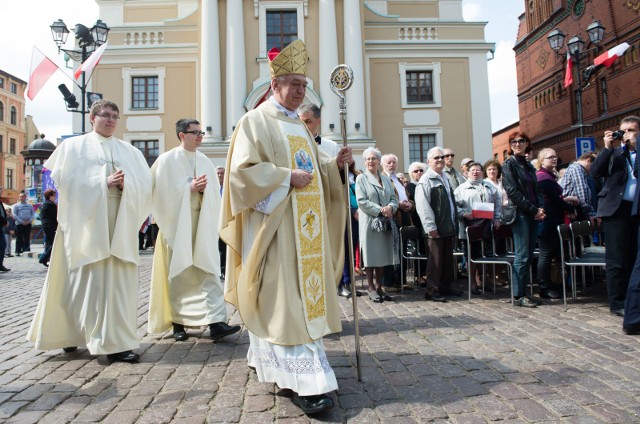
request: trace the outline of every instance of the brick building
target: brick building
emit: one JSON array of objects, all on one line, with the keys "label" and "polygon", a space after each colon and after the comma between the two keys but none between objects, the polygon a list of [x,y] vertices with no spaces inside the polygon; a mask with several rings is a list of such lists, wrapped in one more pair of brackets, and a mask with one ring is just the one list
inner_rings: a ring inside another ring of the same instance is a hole
[{"label": "brick building", "polygon": [[[580,136],[578,96],[578,73],[593,63],[596,56],[623,42],[631,45],[623,57],[619,58],[612,67],[599,69],[590,79],[588,85],[583,83],[582,102],[584,137],[595,136],[598,149],[602,147],[602,135],[605,130],[617,128],[621,119],[628,115],[640,115],[640,81],[638,77],[640,69],[640,15],[636,1],[592,0],[524,0],[524,12],[521,16],[517,41],[515,45],[519,104],[520,128],[532,138],[535,153],[546,146],[554,148],[564,163],[575,159],[575,138]],[[585,41],[584,52],[580,57],[579,68],[574,60],[574,83],[566,89],[563,84],[567,59],[567,43],[574,35],[578,35]],[[590,41],[586,31],[595,19],[605,28],[603,41],[598,46]],[[566,35],[563,47],[557,53],[551,48],[547,37],[556,27]],[[501,161],[503,146],[497,146],[494,139],[493,151]]]},{"label": "brick building", "polygon": [[25,90],[28,83],[6,72],[0,70],[0,185],[3,189],[1,200],[5,203],[13,203],[17,201],[19,191],[24,188],[24,178],[23,159],[19,152],[24,148],[26,138],[25,119]]}]

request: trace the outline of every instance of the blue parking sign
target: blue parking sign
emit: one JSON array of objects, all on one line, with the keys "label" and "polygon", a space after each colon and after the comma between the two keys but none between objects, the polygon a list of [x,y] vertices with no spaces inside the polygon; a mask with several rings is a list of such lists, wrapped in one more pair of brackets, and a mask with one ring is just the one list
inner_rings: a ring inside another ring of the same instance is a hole
[{"label": "blue parking sign", "polygon": [[575,137],[576,147],[576,158],[579,158],[583,154],[589,152],[595,152],[596,148],[595,143],[595,137]]}]

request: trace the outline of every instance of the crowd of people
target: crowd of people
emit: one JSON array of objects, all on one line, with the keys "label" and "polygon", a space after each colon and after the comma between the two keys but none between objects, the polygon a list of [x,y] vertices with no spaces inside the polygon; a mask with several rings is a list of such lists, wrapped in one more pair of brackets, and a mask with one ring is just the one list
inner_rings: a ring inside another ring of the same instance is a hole
[{"label": "crowd of people", "polygon": [[[481,226],[484,233],[510,224],[516,248],[512,280],[515,306],[536,307],[540,302],[524,295],[536,244],[540,250],[538,269],[541,298],[558,298],[548,271],[560,245],[553,229],[566,219],[585,217],[596,224],[601,217],[608,242],[607,247],[607,283],[612,312],[625,317],[625,332],[640,333],[640,293],[640,261],[632,272],[637,250],[633,223],[640,203],[635,180],[635,142],[640,118],[624,118],[620,134],[605,132],[605,149],[581,156],[558,182],[557,155],[551,148],[539,151],[536,170],[530,161],[531,140],[520,130],[509,135],[510,156],[503,164],[493,159],[483,164],[466,157],[457,171],[454,151],[433,146],[427,153],[427,163],[415,162],[408,165],[408,178],[398,172],[398,158],[370,146],[363,153],[364,170],[356,170],[351,149],[319,136],[320,108],[304,105],[308,56],[303,42],[298,39],[282,50],[269,51],[272,95],[238,122],[231,140],[225,167],[216,167],[198,150],[204,134],[197,119],[179,119],[174,130],[181,145],[161,155],[150,169],[140,151],[114,136],[120,116],[117,104],[103,99],[92,104],[89,118],[94,131],[63,142],[45,163],[58,189],[57,230],[48,222],[46,251],[39,260],[50,267],[27,338],[40,350],[62,349],[69,354],[84,346],[93,355],[106,355],[113,361],[138,362],[137,305],[139,248],[147,247],[138,236],[143,228],[157,225],[149,299],[148,332],[155,335],[170,331],[177,343],[190,339],[192,329],[207,328],[213,341],[238,333],[240,326],[228,324],[225,301],[235,306],[250,338],[247,361],[260,380],[293,390],[293,402],[309,415],[334,406],[329,394],[339,386],[325,353],[323,336],[341,331],[339,296],[360,296],[351,282],[351,268],[365,271],[368,297],[374,303],[391,301],[404,282],[398,266],[403,255],[398,229],[415,225],[423,236],[418,244],[430,257],[416,269],[427,300],[441,302],[464,293],[454,286],[454,248],[465,239],[465,228]],[[22,199],[11,211],[16,223],[16,253],[30,250],[26,227],[31,223]],[[467,261],[475,295],[481,295],[482,273]],[[349,235],[356,249],[356,264],[350,262]],[[51,214],[55,192],[47,194],[47,216]],[[622,148],[612,147],[615,136],[622,138]],[[605,187],[597,195],[593,188],[602,181]],[[352,235],[346,233],[347,218],[351,221]]]}]

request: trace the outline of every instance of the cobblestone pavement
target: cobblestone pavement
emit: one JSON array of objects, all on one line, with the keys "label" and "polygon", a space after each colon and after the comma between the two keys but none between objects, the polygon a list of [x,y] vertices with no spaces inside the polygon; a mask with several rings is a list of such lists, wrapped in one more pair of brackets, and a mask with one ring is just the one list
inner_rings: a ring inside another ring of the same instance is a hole
[{"label": "cobblestone pavement", "polygon": [[[328,357],[337,376],[340,389],[334,396],[338,407],[310,419],[291,403],[290,392],[259,382],[246,363],[248,340],[246,330],[215,344],[207,338],[208,332],[192,332],[188,342],[175,342],[169,333],[160,338],[146,334],[151,255],[144,255],[141,267],[138,324],[142,358],[140,364],[109,363],[105,356],[93,357],[84,349],[70,355],[58,351],[38,352],[24,339],[47,271],[34,259],[23,257],[4,260],[11,272],[0,275],[0,422],[26,423],[104,422],[113,423],[201,423],[205,422],[278,423],[332,422],[377,423],[449,422],[453,423],[514,422],[618,423],[640,422],[640,338],[623,335],[620,318],[610,315],[603,295],[586,297],[566,309],[556,300],[533,310],[511,307],[506,288],[500,288],[495,296],[454,299],[445,305],[424,301],[422,291],[407,291],[393,302],[375,304],[362,297],[359,302],[361,317],[362,383],[356,379],[351,303],[341,298],[343,333],[325,338]],[[240,323],[239,316],[230,309],[231,323]]]}]

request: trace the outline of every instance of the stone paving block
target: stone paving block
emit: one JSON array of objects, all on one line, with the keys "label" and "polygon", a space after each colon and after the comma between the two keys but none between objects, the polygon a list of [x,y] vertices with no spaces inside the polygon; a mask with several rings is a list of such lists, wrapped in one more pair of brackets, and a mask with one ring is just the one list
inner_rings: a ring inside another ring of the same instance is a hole
[{"label": "stone paving block", "polygon": [[0,404],[0,418],[8,418],[15,414],[19,410],[23,407],[29,403],[26,401],[8,401]]},{"label": "stone paving block", "polygon": [[180,404],[175,417],[177,419],[192,418],[194,419],[199,418],[201,423],[205,420],[208,415],[210,408],[208,403],[204,403],[197,400],[190,399]]},{"label": "stone paving block", "polygon": [[108,415],[102,422],[102,424],[124,424],[135,423],[139,419],[140,415],[140,410],[121,410],[117,409]]},{"label": "stone paving block", "polygon": [[619,408],[623,405],[614,405],[607,403],[603,403],[604,404],[586,406],[585,408],[593,413],[598,417],[609,423],[613,423],[640,422],[640,417],[636,414],[628,413]]},{"label": "stone paving block", "polygon": [[55,410],[57,411],[50,412],[45,415],[39,420],[39,424],[62,424],[71,422],[74,418],[76,414],[70,411],[61,411]]},{"label": "stone paving block", "polygon": [[536,422],[552,420],[558,417],[539,403],[531,399],[513,399],[511,401],[513,406],[524,419],[531,422]]},{"label": "stone paving block", "polygon": [[41,411],[49,411],[55,408],[56,406],[64,401],[71,396],[71,393],[66,393],[45,393],[37,399],[29,404],[29,406],[25,408],[26,410]]},{"label": "stone paving block", "polygon": [[240,423],[252,424],[259,423],[268,423],[274,421],[274,414],[271,412],[259,412],[255,413],[243,413],[241,418]]},{"label": "stone paving block", "polygon": [[245,397],[244,405],[243,410],[243,414],[248,413],[262,412],[270,410],[274,406],[275,400],[273,395],[258,395],[254,396],[249,396]]},{"label": "stone paving block", "polygon": [[40,422],[42,418],[48,411],[33,410],[35,411],[22,411],[12,417],[6,421],[6,424],[35,424]]},{"label": "stone paving block", "polygon": [[117,406],[117,410],[124,411],[139,411],[144,409],[152,402],[153,398],[152,396],[129,395],[120,401]]},{"label": "stone paving block", "polygon": [[14,396],[12,400],[17,401],[33,401],[37,399],[45,393],[49,392],[53,388],[53,384],[36,384],[29,387]]},{"label": "stone paving block", "polygon": [[490,384],[490,388],[491,392],[504,399],[509,400],[518,399],[522,399],[527,398],[527,395],[522,392],[517,386],[510,382],[497,382],[499,383]]},{"label": "stone paving block", "polygon": [[366,408],[370,408],[374,405],[371,400],[367,395],[363,394],[338,394],[338,403],[342,409]]},{"label": "stone paving block", "polygon": [[218,408],[226,408],[241,407],[244,401],[244,393],[229,393],[219,392],[215,397],[213,401],[213,407]]},{"label": "stone paving block", "polygon": [[151,404],[154,408],[176,408],[184,398],[184,392],[180,390],[175,390],[171,390],[162,392],[156,396],[154,398]]},{"label": "stone paving block", "polygon": [[405,417],[411,415],[411,410],[406,404],[402,402],[397,402],[385,401],[381,403],[376,401],[376,410],[380,416],[384,419],[390,417]]},{"label": "stone paving block", "polygon": [[150,407],[143,410],[136,423],[141,424],[162,424],[171,422],[176,412],[175,408],[171,407]]},{"label": "stone paving block", "polygon": [[220,407],[222,408],[213,407],[209,412],[207,419],[207,423],[236,423],[240,422],[241,412],[241,408],[237,407],[236,408],[230,407]]},{"label": "stone paving block", "polygon": [[364,409],[358,408],[354,409],[348,409],[346,412],[346,418],[348,423],[355,424],[370,424],[377,423],[381,422],[377,414],[373,409],[367,408]]}]

